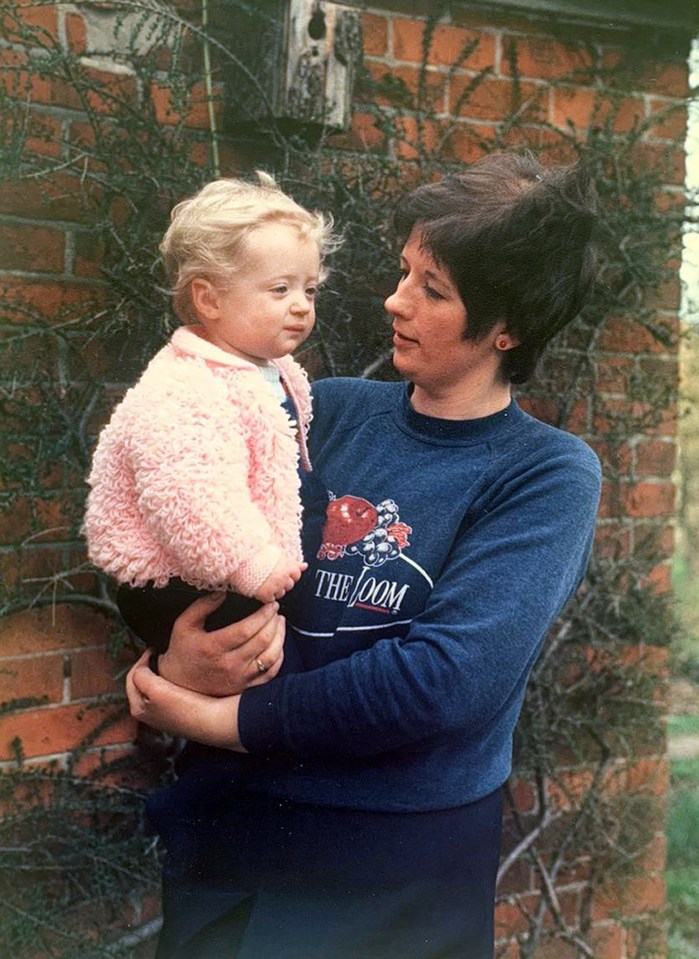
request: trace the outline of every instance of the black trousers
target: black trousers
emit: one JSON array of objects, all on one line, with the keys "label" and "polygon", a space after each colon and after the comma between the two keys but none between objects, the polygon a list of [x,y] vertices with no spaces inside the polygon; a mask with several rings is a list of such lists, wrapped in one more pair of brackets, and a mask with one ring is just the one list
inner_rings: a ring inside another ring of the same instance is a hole
[{"label": "black trousers", "polygon": [[[140,588],[123,585],[118,588],[116,600],[121,614],[130,629],[156,653],[164,653],[168,647],[173,626],[178,616],[197,599],[209,594],[196,589],[178,578],[172,578],[165,587],[157,588],[150,584]],[[262,604],[258,601],[229,591],[221,606],[208,616],[205,623],[205,630],[211,631],[238,621],[258,609]]]},{"label": "black trousers", "polygon": [[392,813],[325,808],[279,800],[244,791],[231,794],[212,768],[192,772],[150,798],[149,813],[167,843],[163,878],[164,924],[156,959],[492,959],[494,896],[499,854],[502,810],[501,790],[471,804],[442,812]]}]

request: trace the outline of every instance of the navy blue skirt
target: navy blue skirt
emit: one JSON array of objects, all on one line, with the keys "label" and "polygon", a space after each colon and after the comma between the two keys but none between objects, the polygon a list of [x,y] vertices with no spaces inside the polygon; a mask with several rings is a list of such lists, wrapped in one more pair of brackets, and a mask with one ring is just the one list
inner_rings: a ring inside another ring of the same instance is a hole
[{"label": "navy blue skirt", "polygon": [[156,959],[492,959],[494,896],[499,856],[502,808],[501,790],[463,807],[436,812],[394,813],[328,808],[289,802],[234,788],[213,765],[205,764],[150,797],[148,814],[165,842],[166,855],[163,873],[163,927]]}]

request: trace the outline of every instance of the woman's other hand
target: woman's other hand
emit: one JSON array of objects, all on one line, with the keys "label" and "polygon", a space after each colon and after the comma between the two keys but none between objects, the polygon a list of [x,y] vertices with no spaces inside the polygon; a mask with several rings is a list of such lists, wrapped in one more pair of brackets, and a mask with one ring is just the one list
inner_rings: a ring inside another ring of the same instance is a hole
[{"label": "woman's other hand", "polygon": [[205,619],[223,601],[225,594],[213,594],[195,601],[175,621],[168,650],[158,657],[158,671],[161,677],[178,686],[210,696],[226,697],[243,692],[247,688],[265,683],[276,676],[283,662],[283,648],[285,632],[285,619],[278,614],[278,603],[269,603],[239,622],[208,633],[204,627]]},{"label": "woman's other hand", "polygon": [[212,746],[242,751],[237,735],[237,717],[239,696],[217,697],[207,696],[171,683],[152,672],[148,664],[150,654],[147,650],[127,674],[126,689],[132,716],[155,729]]}]

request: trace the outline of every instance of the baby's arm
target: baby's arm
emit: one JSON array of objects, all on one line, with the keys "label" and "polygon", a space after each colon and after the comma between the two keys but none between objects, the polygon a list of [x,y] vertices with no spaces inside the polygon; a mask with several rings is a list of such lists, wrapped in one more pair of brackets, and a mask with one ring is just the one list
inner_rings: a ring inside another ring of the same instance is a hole
[{"label": "baby's arm", "polygon": [[[203,449],[185,448],[178,442],[171,458],[159,460],[138,454],[134,459],[134,470],[140,511],[146,527],[172,560],[180,577],[200,589],[231,589],[250,597],[274,568],[283,552],[274,542],[272,529],[258,506],[251,500],[245,480],[248,458],[243,439],[229,432],[225,444],[217,444],[217,452],[206,455]],[[202,447],[208,439],[201,438]]]},{"label": "baby's arm", "polygon": [[194,369],[192,383],[179,382],[138,404],[131,404],[127,433],[139,510],[150,533],[172,557],[180,576],[197,587],[233,589],[250,597],[259,588],[281,558],[282,550],[274,543],[272,530],[262,511],[252,499],[248,487],[249,453],[244,437],[223,385],[205,370]]},{"label": "baby's arm", "polygon": [[308,566],[307,562],[300,562],[290,558],[287,554],[283,553],[268,576],[253,595],[257,599],[264,603],[269,603],[281,598],[284,594],[292,589]]}]

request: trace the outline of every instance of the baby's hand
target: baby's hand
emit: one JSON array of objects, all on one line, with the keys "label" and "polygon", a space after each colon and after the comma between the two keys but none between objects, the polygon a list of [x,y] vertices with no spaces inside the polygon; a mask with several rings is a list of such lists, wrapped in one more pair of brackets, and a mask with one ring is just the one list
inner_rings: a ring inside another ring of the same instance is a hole
[{"label": "baby's hand", "polygon": [[277,562],[271,572],[254,594],[254,597],[264,603],[269,603],[281,598],[287,592],[292,589],[308,566],[306,562],[299,562],[290,558],[287,554],[283,554]]}]

